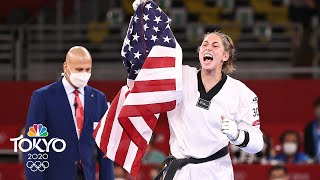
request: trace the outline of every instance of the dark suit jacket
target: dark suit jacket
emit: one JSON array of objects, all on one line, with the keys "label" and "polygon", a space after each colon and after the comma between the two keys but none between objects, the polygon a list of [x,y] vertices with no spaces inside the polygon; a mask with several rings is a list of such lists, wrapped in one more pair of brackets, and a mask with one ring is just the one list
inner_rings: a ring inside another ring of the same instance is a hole
[{"label": "dark suit jacket", "polygon": [[[79,141],[77,136],[71,109],[64,87],[61,79],[59,81],[39,89],[32,94],[26,125],[26,131],[25,138],[34,139],[34,138],[26,136],[30,126],[34,124],[42,124],[46,127],[49,134],[46,138],[48,140],[55,138],[63,139],[67,145],[63,152],[54,152],[50,145],[50,150],[48,153],[48,158],[49,166],[45,171],[41,172],[37,171],[33,172],[25,166],[26,178],[32,180],[39,180],[43,179],[50,180],[71,180],[75,179],[77,172],[78,162],[81,162],[86,180],[95,180],[95,163],[94,156],[95,142],[93,136],[93,123],[99,121],[107,110],[107,103],[105,95],[101,92],[89,86],[84,87],[85,96],[84,99],[84,123],[81,135]],[[113,168],[113,164],[111,160],[102,157],[102,152],[98,149],[100,169],[100,179],[110,180],[114,179]],[[24,154],[24,159],[25,165],[30,159],[30,154],[39,153],[38,149],[34,149]],[[62,143],[56,143],[56,146],[62,147]]]},{"label": "dark suit jacket", "polygon": [[305,126],[304,135],[304,148],[307,155],[309,155],[309,157],[314,158],[315,154],[314,144],[313,127],[314,121],[309,123],[308,123],[306,127]]}]

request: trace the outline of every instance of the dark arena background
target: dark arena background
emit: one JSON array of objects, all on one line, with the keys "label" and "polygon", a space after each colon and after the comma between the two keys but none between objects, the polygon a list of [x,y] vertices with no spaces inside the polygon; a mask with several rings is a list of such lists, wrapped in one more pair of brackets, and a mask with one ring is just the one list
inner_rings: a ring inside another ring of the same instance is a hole
[{"label": "dark arena background", "polygon": [[[312,136],[320,136],[320,125],[314,134],[308,137],[308,124],[320,124],[320,0],[154,0],[172,20],[171,28],[183,51],[183,64],[200,68],[197,49],[202,40],[203,34],[210,31],[221,30],[232,38],[236,47],[236,71],[231,76],[242,81],[259,96],[259,112],[265,144],[263,150],[257,154],[247,154],[231,144],[229,149],[234,167],[235,180],[272,179],[270,168],[278,166],[286,168],[290,180],[320,180],[320,140]],[[110,103],[121,87],[126,84],[127,73],[123,65],[120,52],[131,15],[135,12],[132,8],[133,0],[6,0],[1,2],[0,11],[0,157],[0,180],[25,180],[22,152],[14,152],[14,143],[9,139],[19,137],[24,131],[27,115],[31,96],[33,91],[60,79],[66,54],[70,48],[77,45],[85,47],[91,53],[93,61],[92,73],[89,85],[105,93]],[[151,157],[145,157],[142,162],[141,172],[136,179],[148,180],[155,176],[163,166],[163,159],[169,155],[169,129],[165,114],[161,114],[157,124],[155,134],[146,153]],[[295,142],[299,149],[295,153],[297,159],[291,160],[287,158],[280,160],[278,155],[286,155],[284,148],[286,141],[285,132],[289,131],[298,134]],[[114,170],[116,179],[134,179],[115,163]],[[304,159],[299,159],[298,154],[303,154]]]}]

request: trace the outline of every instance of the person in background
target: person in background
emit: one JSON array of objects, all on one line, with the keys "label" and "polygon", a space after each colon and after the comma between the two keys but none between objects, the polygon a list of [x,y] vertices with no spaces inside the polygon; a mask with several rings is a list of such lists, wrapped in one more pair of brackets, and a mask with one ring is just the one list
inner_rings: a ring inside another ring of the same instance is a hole
[{"label": "person in background", "polygon": [[152,167],[151,168],[149,172],[149,177],[150,179],[154,179],[161,170],[163,168],[154,166]]},{"label": "person in background", "polygon": [[305,28],[310,28],[311,18],[315,13],[316,7],[316,1],[314,0],[290,0],[289,9],[289,20],[293,22],[302,24],[304,27]]},{"label": "person in background", "polygon": [[149,145],[144,156],[142,160],[142,164],[147,165],[145,164],[160,165],[160,167],[162,167],[164,163],[165,158],[166,160],[166,155],[163,153],[159,151],[155,148],[154,147],[154,143],[157,137],[158,136],[154,133],[151,139],[150,140]]},{"label": "person in background", "polygon": [[[288,10],[289,20],[295,24],[296,24],[297,30],[296,34],[294,36],[294,40],[295,42],[293,48],[293,57],[292,62],[294,67],[312,67],[312,61],[314,58],[315,52],[311,45],[310,40],[312,37],[312,19],[315,14],[316,6],[315,0],[290,0],[289,6]],[[299,74],[294,74],[294,78],[308,78],[312,77],[310,73],[303,73]]]},{"label": "person in background", "polygon": [[286,167],[281,165],[275,165],[277,166],[272,166],[269,170],[269,180],[289,180],[288,171]]},{"label": "person in background", "polygon": [[127,172],[120,166],[118,164],[114,163],[114,174],[115,180],[126,180],[126,176]]},{"label": "person in background", "polygon": [[280,137],[280,141],[282,144],[283,153],[278,154],[274,159],[278,161],[280,163],[292,163],[297,164],[310,163],[312,162],[308,155],[307,156],[304,152],[300,152],[299,150],[300,142],[299,134],[296,131],[292,130],[285,130]]},{"label": "person in background", "polygon": [[316,98],[313,105],[314,109],[315,118],[314,118],[313,122],[308,123],[304,131],[304,148],[306,153],[318,163],[320,163],[320,96]]}]

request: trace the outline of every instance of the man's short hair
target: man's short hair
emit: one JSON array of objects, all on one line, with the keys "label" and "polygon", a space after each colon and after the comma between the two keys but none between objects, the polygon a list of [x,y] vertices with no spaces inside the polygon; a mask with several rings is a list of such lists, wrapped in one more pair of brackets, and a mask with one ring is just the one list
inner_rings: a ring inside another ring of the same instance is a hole
[{"label": "man's short hair", "polygon": [[273,171],[279,170],[283,170],[286,175],[288,175],[288,171],[286,167],[282,165],[274,165],[276,166],[271,166],[271,168],[269,170],[269,177],[270,177]]}]

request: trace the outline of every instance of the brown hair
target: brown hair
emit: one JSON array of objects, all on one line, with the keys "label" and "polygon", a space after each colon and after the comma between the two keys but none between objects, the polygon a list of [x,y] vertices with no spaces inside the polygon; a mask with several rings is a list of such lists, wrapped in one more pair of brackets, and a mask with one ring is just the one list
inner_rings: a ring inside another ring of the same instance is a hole
[{"label": "brown hair", "polygon": [[[235,56],[236,50],[234,44],[232,40],[229,36],[225,34],[221,31],[216,31],[212,32],[205,33],[203,38],[204,39],[210,35],[216,34],[217,35],[222,39],[222,43],[224,47],[224,50],[229,53],[229,59],[223,63],[222,70],[224,73],[228,74],[232,73],[235,69],[234,62],[236,60]],[[201,47],[198,47],[198,51],[199,53],[199,48]]]}]

